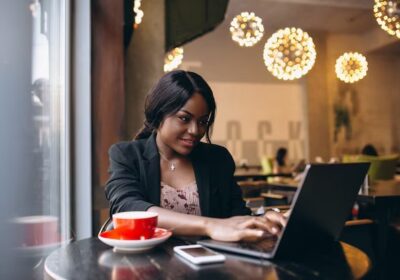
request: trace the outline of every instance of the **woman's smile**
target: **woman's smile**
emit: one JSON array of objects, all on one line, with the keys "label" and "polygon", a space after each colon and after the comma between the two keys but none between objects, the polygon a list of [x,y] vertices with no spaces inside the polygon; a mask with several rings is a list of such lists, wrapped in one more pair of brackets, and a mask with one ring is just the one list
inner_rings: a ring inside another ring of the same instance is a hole
[{"label": "woman's smile", "polygon": [[181,138],[179,139],[182,144],[187,147],[192,148],[198,143],[198,140],[197,140],[193,138]]}]

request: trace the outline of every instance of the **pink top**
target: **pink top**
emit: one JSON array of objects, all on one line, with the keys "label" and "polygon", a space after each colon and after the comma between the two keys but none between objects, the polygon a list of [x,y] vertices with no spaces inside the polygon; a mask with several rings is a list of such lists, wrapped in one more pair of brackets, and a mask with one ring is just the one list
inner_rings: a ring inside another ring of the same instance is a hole
[{"label": "pink top", "polygon": [[176,212],[195,215],[200,216],[201,212],[199,204],[199,197],[197,189],[197,185],[195,181],[183,188],[174,188],[168,185],[161,181],[161,190],[160,201],[161,207],[167,209],[172,210]]}]

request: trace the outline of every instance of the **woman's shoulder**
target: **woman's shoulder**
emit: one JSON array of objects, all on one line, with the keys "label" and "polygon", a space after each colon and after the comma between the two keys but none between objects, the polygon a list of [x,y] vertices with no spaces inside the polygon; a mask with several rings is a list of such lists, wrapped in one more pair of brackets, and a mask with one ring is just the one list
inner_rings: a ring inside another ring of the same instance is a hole
[{"label": "woman's shoulder", "polygon": [[200,150],[203,152],[208,151],[206,152],[218,153],[225,154],[230,152],[223,146],[215,144],[203,142],[202,141],[199,145]]},{"label": "woman's shoulder", "polygon": [[140,140],[122,141],[118,142],[113,144],[109,149],[109,153],[111,154],[120,152],[125,153],[132,151],[144,150],[145,147],[146,139],[138,139]]},{"label": "woman's shoulder", "polygon": [[223,159],[227,159],[232,158],[232,157],[229,151],[228,151],[226,147],[215,144],[213,144],[201,142],[197,150],[197,154],[203,157],[205,157],[209,159],[218,159],[222,158]]},{"label": "woman's shoulder", "polygon": [[230,174],[235,167],[235,163],[233,158],[229,151],[225,147],[215,144],[201,143],[197,149],[196,158],[201,161],[205,162],[210,166],[218,170],[228,170]]}]

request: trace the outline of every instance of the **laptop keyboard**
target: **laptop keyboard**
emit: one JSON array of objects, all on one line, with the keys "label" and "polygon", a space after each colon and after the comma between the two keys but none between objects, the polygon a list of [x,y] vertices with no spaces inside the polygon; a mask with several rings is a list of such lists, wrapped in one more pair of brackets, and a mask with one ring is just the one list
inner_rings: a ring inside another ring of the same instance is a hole
[{"label": "laptop keyboard", "polygon": [[264,252],[270,252],[274,249],[277,239],[276,237],[272,238],[268,238],[258,242],[242,242],[238,243],[239,247],[242,249],[255,251]]}]

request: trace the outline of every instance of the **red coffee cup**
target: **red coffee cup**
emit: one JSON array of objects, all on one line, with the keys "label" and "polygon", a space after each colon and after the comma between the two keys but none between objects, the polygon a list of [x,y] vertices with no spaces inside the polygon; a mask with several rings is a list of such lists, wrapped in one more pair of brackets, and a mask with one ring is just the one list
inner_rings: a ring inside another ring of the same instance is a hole
[{"label": "red coffee cup", "polygon": [[22,247],[29,246],[27,247],[45,245],[55,243],[59,241],[58,226],[58,217],[54,216],[27,216],[23,217],[18,217],[13,220],[14,226],[16,227],[17,241],[17,245]]},{"label": "red coffee cup", "polygon": [[117,213],[113,215],[113,221],[115,230],[119,232],[123,239],[127,239],[140,240],[152,238],[154,234],[158,219],[158,213],[153,212],[139,211],[131,211],[127,212],[123,212]]}]

